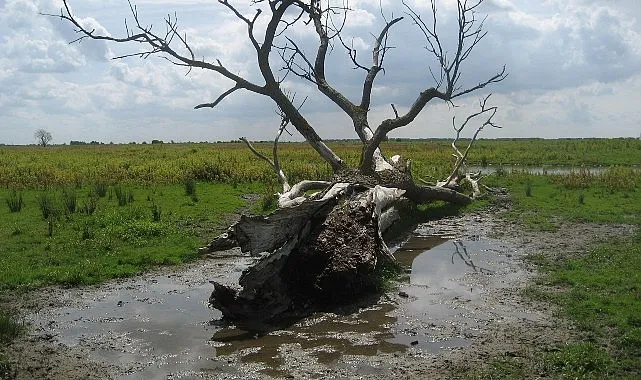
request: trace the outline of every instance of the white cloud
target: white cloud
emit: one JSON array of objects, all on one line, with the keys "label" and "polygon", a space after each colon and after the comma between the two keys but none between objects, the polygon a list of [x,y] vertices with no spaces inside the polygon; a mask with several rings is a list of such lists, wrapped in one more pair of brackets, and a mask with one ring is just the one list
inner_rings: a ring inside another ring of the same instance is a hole
[{"label": "white cloud", "polygon": [[[213,100],[234,84],[209,71],[195,69],[185,76],[187,70],[157,58],[110,61],[111,56],[135,52],[139,45],[122,46],[91,41],[68,45],[77,36],[69,25],[57,19],[40,16],[37,12],[58,12],[60,0],[0,0],[0,143],[31,143],[33,130],[43,126],[51,129],[56,143],[79,139],[108,141],[175,140],[215,140],[235,138],[242,135],[258,139],[270,139],[278,122],[273,103],[267,98],[238,90],[215,110],[193,110],[194,105]],[[476,83],[506,64],[510,75],[505,82],[492,87],[494,104],[501,106],[496,119],[506,128],[486,131],[485,137],[639,136],[641,119],[641,24],[641,3],[630,0],[611,2],[580,0],[533,2],[522,0],[487,0],[482,11],[490,13],[485,26],[489,33],[464,68],[462,84]],[[262,85],[253,49],[247,42],[247,27],[217,3],[206,0],[137,0],[144,24],[153,23],[158,31],[167,12],[176,10],[180,24],[197,56],[213,62],[218,58],[231,71]],[[389,104],[394,103],[400,111],[405,110],[422,90],[434,84],[428,69],[435,61],[421,48],[426,43],[407,18],[391,30],[385,72],[380,73],[373,92],[372,125],[394,114]],[[315,87],[290,76],[283,86],[296,92],[299,99],[310,96],[303,109],[324,138],[355,137],[350,121],[328,100],[319,96]],[[377,0],[350,0],[351,18],[345,30],[346,42],[353,43],[362,64],[370,65],[372,41],[384,24]],[[101,33],[116,35],[124,31],[123,17],[131,18],[125,1],[77,1],[71,3],[85,26]],[[359,102],[365,71],[355,69],[340,44],[335,45],[328,60],[327,79],[354,101]],[[451,137],[451,109],[444,103],[432,103],[413,125],[395,132],[396,136],[427,137]],[[300,26],[291,30],[293,37],[313,60],[316,37],[311,26]],[[453,21],[454,0],[440,0],[439,5],[439,26],[444,33],[455,31]],[[387,0],[382,2],[386,17],[403,15],[400,3]],[[474,109],[478,95],[456,100],[460,114]],[[429,2],[413,0],[412,5],[429,13]],[[238,2],[243,14],[254,15],[247,2]],[[262,15],[256,29],[264,26],[268,18]],[[443,35],[443,43],[451,43],[452,34]],[[280,66],[277,56],[273,56],[274,67]]]},{"label": "white cloud", "polygon": [[[0,10],[0,23],[10,26],[4,30],[4,36],[0,42],[0,53],[7,58],[10,66],[17,70],[36,73],[45,72],[60,73],[72,71],[85,65],[87,59],[94,60],[105,60],[109,52],[105,42],[88,41],[75,45],[67,44],[75,35],[68,26],[61,28],[59,19],[44,16],[40,13],[53,12],[61,6],[57,0],[8,0]],[[83,25],[100,32],[107,32],[95,20],[88,18],[81,21]]]}]

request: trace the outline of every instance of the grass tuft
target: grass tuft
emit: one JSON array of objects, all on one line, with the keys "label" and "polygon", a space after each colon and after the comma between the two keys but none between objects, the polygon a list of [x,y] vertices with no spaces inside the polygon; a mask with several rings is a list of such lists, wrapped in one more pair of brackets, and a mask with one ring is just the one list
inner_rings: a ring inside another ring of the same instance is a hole
[{"label": "grass tuft", "polygon": [[10,341],[21,334],[24,330],[24,324],[16,321],[14,316],[8,314],[0,310],[0,342],[5,343]]},{"label": "grass tuft", "polygon": [[94,184],[92,188],[92,192],[99,197],[102,198],[106,196],[108,191],[108,186],[104,183],[96,183],[98,184]]},{"label": "grass tuft", "polygon": [[114,192],[119,206],[124,206],[134,201],[134,198],[133,191],[129,189],[124,189],[120,186],[116,186],[114,189]]},{"label": "grass tuft", "polygon": [[23,198],[22,193],[16,193],[18,192],[14,189],[6,199],[6,203],[11,213],[16,213],[21,211],[24,206],[24,202]]},{"label": "grass tuft", "polygon": [[154,222],[158,222],[161,221],[162,212],[161,208],[157,203],[153,202],[151,207],[152,219]]},{"label": "grass tuft", "polygon": [[81,209],[85,214],[90,215],[94,214],[97,208],[98,201],[97,197],[90,193],[87,199],[84,203]]},{"label": "grass tuft", "polygon": [[76,212],[77,206],[77,196],[76,192],[74,188],[65,188],[62,192],[62,201],[66,212],[71,214]]},{"label": "grass tuft", "polygon": [[260,211],[265,213],[273,211],[277,208],[278,202],[278,196],[276,193],[273,183],[268,185],[265,191],[262,195],[260,201],[261,206]]},{"label": "grass tuft", "polygon": [[193,198],[196,194],[196,180],[192,178],[186,178],[183,183],[185,190],[185,195],[192,196]]},{"label": "grass tuft", "polygon": [[46,192],[41,193],[38,198],[38,202],[41,213],[44,220],[47,220],[58,217],[59,213],[60,213],[54,199],[51,194],[45,191]]}]

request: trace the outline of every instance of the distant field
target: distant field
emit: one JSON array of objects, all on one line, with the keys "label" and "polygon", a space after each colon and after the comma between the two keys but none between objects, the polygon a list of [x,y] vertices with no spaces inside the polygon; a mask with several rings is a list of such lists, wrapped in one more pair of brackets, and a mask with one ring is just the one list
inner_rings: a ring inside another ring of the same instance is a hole
[{"label": "distant field", "polygon": [[[209,144],[161,144],[62,146],[40,147],[32,146],[0,146],[0,186],[7,188],[42,188],[72,185],[83,186],[96,183],[117,184],[177,184],[188,178],[199,180],[234,184],[252,182],[274,183],[275,178],[266,165],[258,159],[241,143],[213,143]],[[623,139],[519,140],[481,140],[476,142],[468,161],[472,165],[575,166],[641,165],[641,140],[628,138]],[[450,142],[443,140],[431,141],[419,141],[387,142],[383,144],[383,152],[402,155],[413,160],[414,175],[418,177],[442,177],[451,166],[452,160]],[[331,173],[329,166],[305,143],[281,143],[280,148],[281,164],[291,180],[328,178]],[[328,144],[350,165],[358,165],[361,144],[351,142]],[[266,153],[271,154],[271,143],[259,143],[255,146]]]}]

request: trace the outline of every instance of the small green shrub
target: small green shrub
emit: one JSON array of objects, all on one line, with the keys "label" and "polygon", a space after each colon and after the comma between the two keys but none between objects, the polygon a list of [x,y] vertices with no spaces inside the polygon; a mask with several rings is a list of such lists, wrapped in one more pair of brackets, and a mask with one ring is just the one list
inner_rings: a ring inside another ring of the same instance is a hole
[{"label": "small green shrub", "polygon": [[526,184],[525,195],[528,197],[532,197],[532,184],[533,183],[529,182]]},{"label": "small green shrub", "polygon": [[187,195],[192,196],[192,197],[196,195],[196,183],[195,179],[191,178],[189,178],[184,180],[183,185],[184,183],[185,193]]},{"label": "small green shrub", "polygon": [[11,213],[20,212],[24,206],[24,202],[23,200],[22,193],[17,193],[16,190],[12,190],[12,191],[8,198],[6,198],[6,203]]},{"label": "small green shrub", "polygon": [[75,213],[77,208],[77,195],[74,188],[67,188],[62,190],[62,199],[64,207],[66,212],[71,213]]},{"label": "small green shrub", "polygon": [[119,206],[124,206],[134,201],[134,197],[132,191],[128,189],[124,189],[120,186],[116,186],[114,189],[114,192],[116,196],[118,203]]},{"label": "small green shrub", "polygon": [[47,192],[42,192],[38,198],[39,207],[41,211],[44,220],[48,220],[48,219],[57,217],[59,214],[59,210],[55,203],[54,198]]}]

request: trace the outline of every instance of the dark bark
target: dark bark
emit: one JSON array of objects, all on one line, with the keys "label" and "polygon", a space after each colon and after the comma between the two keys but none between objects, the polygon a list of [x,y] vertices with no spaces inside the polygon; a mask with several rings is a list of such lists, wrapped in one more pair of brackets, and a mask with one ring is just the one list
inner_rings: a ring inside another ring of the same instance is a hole
[{"label": "dark bark", "polygon": [[210,305],[222,311],[224,317],[241,327],[251,330],[265,330],[289,320],[307,315],[312,312],[346,304],[376,290],[377,268],[393,260],[381,236],[378,216],[389,201],[381,199],[378,189],[360,185],[350,185],[338,195],[323,200],[311,200],[292,208],[280,209],[268,216],[244,217],[228,231],[227,235],[213,242],[204,250],[209,251],[221,248],[220,241],[234,242],[244,251],[262,255],[255,264],[244,271],[239,282],[239,288],[214,282],[214,291],[210,299]]}]

